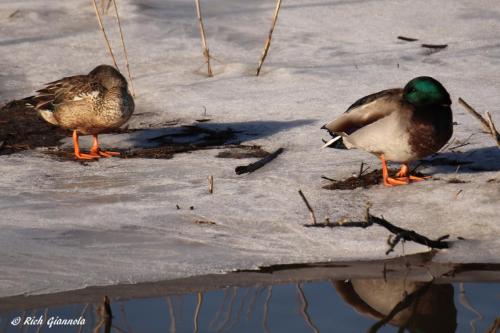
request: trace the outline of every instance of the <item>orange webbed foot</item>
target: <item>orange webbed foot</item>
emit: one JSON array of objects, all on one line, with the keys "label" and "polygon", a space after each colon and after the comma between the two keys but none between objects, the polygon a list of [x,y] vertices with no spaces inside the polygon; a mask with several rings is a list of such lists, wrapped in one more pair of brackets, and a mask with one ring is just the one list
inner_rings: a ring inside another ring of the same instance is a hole
[{"label": "orange webbed foot", "polygon": [[80,160],[92,160],[99,159],[100,156],[98,156],[91,154],[79,153],[75,153],[75,157]]},{"label": "orange webbed foot", "polygon": [[409,182],[408,178],[402,177],[398,178],[386,177],[388,178],[384,178],[384,185],[390,187],[394,186],[405,185],[409,184]]},{"label": "orange webbed foot", "polygon": [[92,154],[90,155],[97,157],[97,158],[102,157],[106,158],[115,156],[119,156],[122,154],[118,152],[104,151],[97,148],[98,149],[92,149],[90,153]]},{"label": "orange webbed foot", "polygon": [[412,182],[416,182],[423,181],[427,179],[431,179],[433,177],[431,176],[422,176],[424,177],[414,176],[410,175],[409,178],[411,181]]},{"label": "orange webbed foot", "polygon": [[100,156],[107,158],[108,157],[119,156],[122,154],[119,152],[103,151],[100,150],[98,153]]}]

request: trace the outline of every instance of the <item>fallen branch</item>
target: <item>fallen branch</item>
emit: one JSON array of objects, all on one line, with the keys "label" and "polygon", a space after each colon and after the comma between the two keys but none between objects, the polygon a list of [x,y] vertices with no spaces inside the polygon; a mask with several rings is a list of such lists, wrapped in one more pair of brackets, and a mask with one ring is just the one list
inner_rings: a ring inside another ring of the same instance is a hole
[{"label": "fallen branch", "polygon": [[205,58],[207,64],[208,76],[212,78],[213,75],[210,63],[210,56],[207,42],[206,41],[206,35],[202,18],[201,9],[200,3],[199,0],[195,0],[196,11],[199,24],[200,33],[202,44],[203,50],[203,54]]},{"label": "fallen branch", "polygon": [[491,113],[487,112],[485,113],[486,117],[486,119],[482,116],[471,106],[461,98],[459,98],[458,101],[465,109],[467,111],[475,117],[481,124],[487,133],[488,133],[492,136],[496,143],[499,148],[500,148],[500,133],[497,131],[490,114]]},{"label": "fallen branch", "polygon": [[117,70],[119,70],[119,68],[117,64],[116,59],[113,52],[108,38],[104,28],[101,16],[97,7],[96,0],[91,0],[92,4],[93,4],[96,15],[100,29],[103,34],[108,50],[112,58],[113,62],[114,65]]},{"label": "fallen branch", "polygon": [[256,76],[259,76],[261,68],[268,53],[270,47],[272,36],[277,20],[282,1],[281,0],[277,0],[271,28],[267,39],[265,45],[259,64],[256,72]]},{"label": "fallen branch", "polygon": [[237,166],[235,169],[236,174],[239,175],[245,173],[250,173],[262,167],[273,160],[284,151],[284,148],[280,148],[275,151],[267,156],[253,163],[249,164],[245,166]]},{"label": "fallen branch", "polygon": [[435,240],[432,240],[411,230],[401,228],[389,222],[382,217],[381,218],[374,216],[369,213],[369,208],[367,208],[366,216],[366,220],[361,222],[338,222],[334,223],[330,222],[326,223],[310,224],[303,225],[306,227],[328,227],[332,228],[337,227],[355,227],[366,228],[374,225],[378,225],[383,227],[396,236],[394,239],[388,241],[389,249],[385,252],[388,254],[393,251],[395,246],[401,241],[412,241],[429,247],[435,249],[439,249],[448,248],[449,246],[448,242],[443,241],[449,237],[449,235],[445,235],[440,237]]},{"label": "fallen branch", "polygon": [[[308,201],[302,191],[299,188],[298,192],[304,202],[310,213],[311,219],[313,224],[311,225],[313,226],[317,226],[316,219],[314,212]],[[308,224],[307,226],[309,226]]]}]

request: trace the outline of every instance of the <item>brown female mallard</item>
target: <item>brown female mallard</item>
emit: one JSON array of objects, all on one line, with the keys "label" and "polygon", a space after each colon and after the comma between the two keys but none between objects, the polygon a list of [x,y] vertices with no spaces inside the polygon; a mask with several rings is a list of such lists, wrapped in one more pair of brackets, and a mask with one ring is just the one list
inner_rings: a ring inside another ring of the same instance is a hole
[{"label": "brown female mallard", "polygon": [[[24,99],[28,105],[35,108],[44,120],[50,123],[73,131],[74,153],[77,159],[94,159],[119,155],[119,153],[99,150],[98,134],[118,128],[128,121],[134,110],[134,101],[128,90],[127,82],[123,75],[113,67],[106,65],[99,65],[86,75],[78,75],[64,78],[47,84],[45,88],[37,91],[36,95]],[[89,154],[81,153],[79,148],[78,139],[79,133],[93,135],[93,143]]]},{"label": "brown female mallard", "polygon": [[[417,160],[436,152],[450,139],[453,131],[451,104],[450,96],[441,83],[431,77],[423,76],[412,79],[404,88],[390,89],[373,94],[360,99],[350,106],[344,114],[335,120],[323,126],[334,138],[324,145],[336,148],[360,148],[376,155],[381,159],[384,185],[388,186],[408,184],[412,181],[420,181],[424,178],[409,175],[409,162]],[[387,167],[386,160],[402,163],[401,169],[398,173],[396,178],[389,177]]]}]

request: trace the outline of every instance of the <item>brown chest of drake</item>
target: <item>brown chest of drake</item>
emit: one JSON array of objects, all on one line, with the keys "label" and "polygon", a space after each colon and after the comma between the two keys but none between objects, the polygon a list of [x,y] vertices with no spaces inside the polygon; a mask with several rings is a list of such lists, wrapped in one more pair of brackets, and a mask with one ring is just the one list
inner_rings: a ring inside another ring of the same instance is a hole
[{"label": "brown chest of drake", "polygon": [[439,151],[449,140],[453,133],[452,109],[448,106],[431,106],[429,107],[415,110],[412,115],[410,121],[410,125],[408,129],[409,135],[408,142],[411,150],[414,154],[416,159],[420,159]]}]

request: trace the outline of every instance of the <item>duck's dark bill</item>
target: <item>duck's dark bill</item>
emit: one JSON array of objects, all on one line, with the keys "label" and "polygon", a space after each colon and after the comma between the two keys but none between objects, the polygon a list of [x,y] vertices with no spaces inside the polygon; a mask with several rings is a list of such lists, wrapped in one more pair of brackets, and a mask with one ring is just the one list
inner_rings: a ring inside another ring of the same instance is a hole
[{"label": "duck's dark bill", "polygon": [[[500,265],[467,264],[463,265],[429,263],[425,257],[415,256],[401,259],[376,262],[339,263],[273,266],[256,271],[249,271],[220,275],[214,275],[154,283],[108,287],[97,287],[59,294],[27,297],[16,297],[0,300],[0,326],[3,332],[97,332],[347,332],[401,332],[405,329],[410,332],[471,332],[495,332],[500,308]],[[104,300],[104,296],[109,296],[109,302]]]}]

